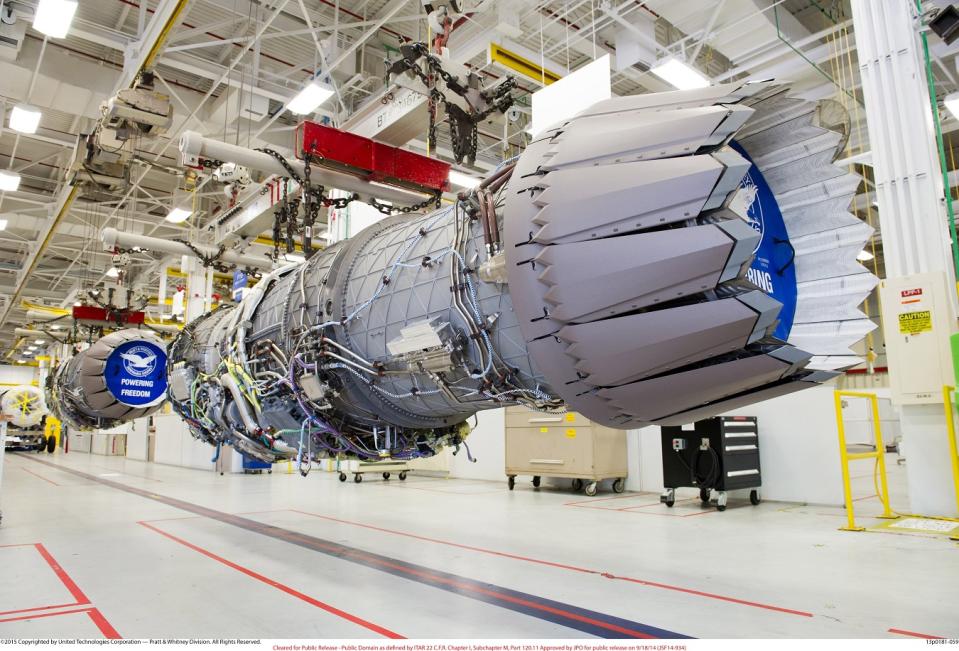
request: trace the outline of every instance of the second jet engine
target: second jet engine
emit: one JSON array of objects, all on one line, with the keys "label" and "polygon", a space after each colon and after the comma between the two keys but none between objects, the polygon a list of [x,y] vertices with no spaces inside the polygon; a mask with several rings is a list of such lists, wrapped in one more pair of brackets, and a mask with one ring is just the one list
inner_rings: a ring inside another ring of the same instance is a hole
[{"label": "second jet engine", "polygon": [[52,413],[60,420],[77,429],[107,429],[154,412],[164,401],[167,387],[166,370],[166,347],[160,338],[148,331],[126,329],[113,332],[99,339],[86,349],[65,360],[48,375],[46,386],[46,402]]}]

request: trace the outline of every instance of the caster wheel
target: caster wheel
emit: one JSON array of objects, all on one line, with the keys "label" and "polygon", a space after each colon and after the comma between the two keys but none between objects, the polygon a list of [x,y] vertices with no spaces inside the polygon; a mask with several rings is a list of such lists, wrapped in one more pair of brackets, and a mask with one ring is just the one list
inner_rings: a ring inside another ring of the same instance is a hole
[{"label": "caster wheel", "polygon": [[673,507],[675,503],[675,499],[673,498],[667,498],[665,501],[666,506],[670,508],[672,508]]},{"label": "caster wheel", "polygon": [[272,469],[268,470],[268,474],[272,474],[272,470],[270,470]]},{"label": "caster wheel", "polygon": [[389,480],[391,476],[392,475],[388,472],[381,473],[384,480]]},{"label": "caster wheel", "polygon": [[582,479],[576,478],[572,480],[572,489],[575,491],[579,491],[583,489],[584,483]]},{"label": "caster wheel", "polygon": [[614,480],[612,485],[612,489],[614,493],[623,493],[625,489],[625,478],[618,478]]},{"label": "caster wheel", "polygon": [[509,476],[508,479],[508,486],[509,490],[513,490],[515,486],[515,476]]},{"label": "caster wheel", "polygon": [[585,494],[591,497],[597,494],[597,482],[591,482],[585,486]]},{"label": "caster wheel", "polygon": [[717,498],[717,508],[720,512],[726,510],[727,504],[727,500],[728,496],[725,491],[719,491]]},{"label": "caster wheel", "polygon": [[363,479],[361,474],[357,474],[355,475],[354,476],[354,482],[357,483],[361,483]]},{"label": "caster wheel", "polygon": [[710,500],[710,489],[704,488],[700,488],[700,499],[703,505],[708,505]]},{"label": "caster wheel", "polygon": [[761,500],[760,496],[757,490],[751,490],[750,495],[750,501],[753,506],[760,504]]},{"label": "caster wheel", "polygon": [[532,484],[535,488],[539,488],[541,484],[541,480],[540,476],[534,476],[532,480]]},{"label": "caster wheel", "polygon": [[347,477],[346,473],[340,472],[338,476],[340,482],[344,482],[346,481],[348,477]]},{"label": "caster wheel", "polygon": [[400,481],[405,481],[407,477],[407,473],[405,471],[399,473],[398,477]]}]

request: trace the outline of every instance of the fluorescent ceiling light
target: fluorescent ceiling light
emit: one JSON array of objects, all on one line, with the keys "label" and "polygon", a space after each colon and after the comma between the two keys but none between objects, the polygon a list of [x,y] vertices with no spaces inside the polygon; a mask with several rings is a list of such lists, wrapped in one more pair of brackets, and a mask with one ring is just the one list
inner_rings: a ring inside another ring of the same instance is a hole
[{"label": "fluorescent ceiling light", "polygon": [[24,106],[14,106],[10,114],[9,125],[12,130],[28,134],[32,134],[36,133],[42,114],[39,110]]},{"label": "fluorescent ceiling light", "polygon": [[116,267],[111,267],[107,272],[106,270],[105,275],[109,277],[115,278],[119,276],[119,271]]},{"label": "fluorescent ceiling light", "polygon": [[0,230],[5,230],[8,224],[8,220],[6,219],[0,219]]},{"label": "fluorescent ceiling light", "polygon": [[959,92],[948,94],[943,100],[946,107],[955,118],[959,119]]},{"label": "fluorescent ceiling light", "polygon": [[62,326],[55,324],[51,325],[50,328],[54,330],[58,330],[62,328]]},{"label": "fluorescent ceiling light", "polygon": [[311,114],[322,104],[334,94],[334,90],[327,86],[314,81],[305,87],[288,103],[287,108],[290,112],[299,115],[306,115]]},{"label": "fluorescent ceiling light", "polygon": [[68,32],[78,5],[78,0],[40,0],[34,16],[33,27],[38,31],[52,38],[64,38]]},{"label": "fluorescent ceiling light", "polygon": [[668,58],[657,63],[651,70],[654,74],[678,89],[685,90],[708,87],[711,82],[697,70],[679,59],[673,58]]},{"label": "fluorescent ceiling light", "polygon": [[172,208],[165,218],[166,220],[172,223],[181,223],[187,220],[192,214],[191,210],[183,208]]},{"label": "fluorescent ceiling light", "polygon": [[483,180],[451,169],[448,177],[451,184],[461,187],[468,188],[476,188]]},{"label": "fluorescent ceiling light", "polygon": [[41,339],[34,341],[34,344],[39,345],[41,345],[45,343],[45,340]]},{"label": "fluorescent ceiling light", "polygon": [[873,254],[867,251],[863,250],[858,254],[856,259],[863,262],[872,260],[875,256]]},{"label": "fluorescent ceiling light", "polygon": [[19,187],[21,178],[19,174],[9,171],[0,171],[0,191],[9,192],[16,191]]}]

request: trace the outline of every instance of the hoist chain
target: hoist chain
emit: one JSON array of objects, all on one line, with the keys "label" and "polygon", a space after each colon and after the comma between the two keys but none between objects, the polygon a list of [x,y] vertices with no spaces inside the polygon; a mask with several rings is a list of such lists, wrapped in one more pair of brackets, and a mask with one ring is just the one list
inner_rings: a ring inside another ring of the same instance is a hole
[{"label": "hoist chain", "polygon": [[222,272],[227,272],[235,268],[235,265],[229,265],[219,261],[225,251],[225,246],[221,244],[218,248],[217,252],[211,255],[206,255],[190,242],[179,238],[174,238],[173,241],[184,245],[190,249],[197,258],[201,261],[201,265],[205,268],[212,267],[216,270]]},{"label": "hoist chain", "polygon": [[[431,53],[425,43],[415,43],[401,47],[403,58],[394,63],[389,69],[390,75],[408,71],[417,77],[429,91],[429,123],[428,140],[431,147],[435,148],[437,144],[436,131],[436,106],[442,102],[449,118],[450,132],[454,157],[457,163],[465,161],[469,164],[474,163],[478,141],[478,124],[495,112],[505,112],[514,104],[514,98],[510,93],[516,86],[515,78],[509,76],[499,85],[490,91],[481,92],[481,96],[489,105],[484,111],[473,113],[465,110],[457,104],[449,102],[445,94],[435,88],[431,74],[440,77],[451,91],[464,98],[469,89],[463,87],[449,72],[443,69],[441,60]],[[417,63],[421,56],[425,61],[430,75]]]}]

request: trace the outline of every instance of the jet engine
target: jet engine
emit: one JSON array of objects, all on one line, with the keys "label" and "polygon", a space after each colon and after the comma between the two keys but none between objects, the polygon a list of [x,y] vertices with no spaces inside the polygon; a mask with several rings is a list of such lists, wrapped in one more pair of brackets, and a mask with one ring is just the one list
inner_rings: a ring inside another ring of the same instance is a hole
[{"label": "jet engine", "polygon": [[[736,83],[696,90],[610,99],[541,134],[518,159],[505,163],[474,190],[432,214],[389,217],[297,264],[268,273],[238,305],[221,308],[188,324],[168,349],[169,398],[197,437],[212,444],[228,443],[266,462],[295,456],[302,462],[335,455],[366,459],[422,457],[464,442],[470,417],[479,410],[517,404],[548,413],[574,410],[603,425],[619,428],[688,422],[820,383],[857,360],[848,347],[874,326],[856,308],[876,281],[854,258],[872,232],[846,211],[860,179],[832,165],[841,138],[816,122],[815,103],[788,98],[783,87]],[[78,373],[70,367],[60,374],[64,386]]]},{"label": "jet engine", "polygon": [[4,390],[0,396],[0,412],[8,417],[13,426],[22,429],[34,428],[40,425],[46,412],[43,395],[39,388],[29,385],[20,385]]},{"label": "jet engine", "polygon": [[77,429],[107,429],[154,412],[164,401],[167,387],[166,370],[166,347],[160,338],[148,331],[125,329],[108,334],[63,362],[48,375],[46,386],[46,402],[52,413],[60,420]]}]

